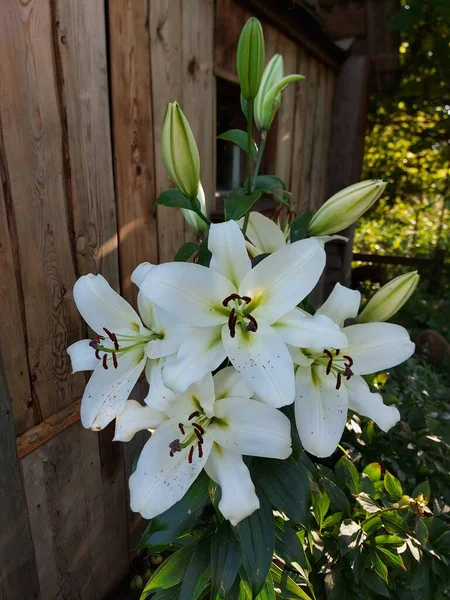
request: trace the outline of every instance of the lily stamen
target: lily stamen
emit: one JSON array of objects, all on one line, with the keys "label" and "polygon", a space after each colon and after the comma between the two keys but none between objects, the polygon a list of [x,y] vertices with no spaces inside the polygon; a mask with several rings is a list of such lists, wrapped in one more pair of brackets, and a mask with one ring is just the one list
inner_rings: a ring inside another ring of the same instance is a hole
[{"label": "lily stamen", "polygon": [[182,434],[185,435],[185,431],[183,423],[180,422],[178,425],[179,428]]},{"label": "lily stamen", "polygon": [[228,321],[228,324],[230,332],[231,337],[234,338],[235,336],[235,330],[237,319],[237,317],[235,313],[235,309],[233,308],[230,313]]},{"label": "lily stamen", "polygon": [[202,426],[197,423],[192,423],[192,425],[196,431],[197,431],[202,435],[204,435],[205,432]]},{"label": "lily stamen", "polygon": [[247,318],[249,321],[245,330],[248,331],[256,332],[258,328],[258,325],[256,319],[251,315],[247,315]]},{"label": "lily stamen", "polygon": [[189,415],[188,420],[191,421],[194,417],[198,417],[200,416],[200,412],[199,411],[195,411]]},{"label": "lily stamen", "polygon": [[200,441],[198,444],[198,452],[199,458],[202,458],[203,457],[203,453],[202,444]]},{"label": "lily stamen", "polygon": [[189,451],[188,460],[189,463],[192,464],[193,458],[193,456],[194,446],[191,446]]},{"label": "lily stamen", "polygon": [[340,372],[337,373],[336,390],[339,390],[341,386],[342,381],[341,374]]},{"label": "lily stamen", "polygon": [[328,361],[326,369],[326,375],[328,375],[330,374],[333,362],[333,357],[330,351],[326,349],[324,349],[324,354],[329,357],[329,361]]},{"label": "lily stamen", "polygon": [[106,371],[108,369],[107,362],[107,356],[105,353],[103,356],[102,365],[103,363],[103,367]]}]

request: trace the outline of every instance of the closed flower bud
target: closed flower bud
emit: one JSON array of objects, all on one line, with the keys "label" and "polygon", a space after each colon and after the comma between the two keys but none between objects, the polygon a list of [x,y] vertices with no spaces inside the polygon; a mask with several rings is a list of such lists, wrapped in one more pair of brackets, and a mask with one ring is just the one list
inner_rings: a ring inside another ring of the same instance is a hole
[{"label": "closed flower bud", "polygon": [[281,92],[291,83],[304,79],[302,75],[291,75],[284,77],[284,66],[283,57],[279,54],[275,54],[267,65],[264,71],[258,93],[255,99],[255,105],[254,110],[255,118],[255,122],[259,130],[263,131],[267,131],[270,127],[278,109],[281,104]]},{"label": "closed flower bud", "polygon": [[382,194],[387,184],[381,180],[367,180],[352,185],[338,192],[325,202],[314,215],[308,227],[308,235],[313,236],[332,234],[341,231],[352,224],[374,204]]},{"label": "closed flower bud", "polygon": [[162,128],[162,156],[164,164],[169,175],[181,192],[190,198],[196,198],[198,193],[200,180],[200,160],[198,150],[191,128],[180,107],[176,101],[167,105]]},{"label": "closed flower bud", "polygon": [[[191,210],[187,209],[181,209],[182,212],[185,219],[188,224],[196,233],[200,234],[205,232],[207,228],[207,224],[198,214]],[[205,196],[204,190],[200,182],[197,198],[200,204],[201,212],[206,216],[207,216]]]},{"label": "closed flower bud", "polygon": [[408,300],[416,289],[419,279],[417,271],[409,272],[394,279],[385,285],[378,291],[374,295],[369,301],[362,312],[356,319],[358,323],[378,322],[387,320],[400,310],[400,309]]},{"label": "closed flower bud", "polygon": [[258,92],[264,68],[265,58],[264,38],[262,28],[258,19],[254,18],[250,18],[243,27],[239,40],[237,50],[237,60],[236,64],[242,95],[247,100],[251,100],[255,98]]}]

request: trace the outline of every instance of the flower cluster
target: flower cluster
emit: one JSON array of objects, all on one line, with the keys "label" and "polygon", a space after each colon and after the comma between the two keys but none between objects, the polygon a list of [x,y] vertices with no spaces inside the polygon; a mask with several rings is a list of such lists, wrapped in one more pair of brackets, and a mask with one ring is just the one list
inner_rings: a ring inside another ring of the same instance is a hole
[{"label": "flower cluster", "polygon": [[[332,196],[316,213],[296,216],[289,204],[290,194],[280,179],[273,176],[257,177],[268,131],[281,102],[282,92],[288,84],[303,80],[301,75],[284,76],[283,58],[276,54],[264,68],[264,44],[260,22],[251,18],[242,32],[237,54],[237,70],[241,82],[242,108],[248,122],[248,131],[231,130],[222,136],[248,153],[248,176],[244,187],[233,190],[225,202],[225,222],[212,225],[207,216],[205,196],[200,179],[200,157],[191,128],[177,103],[169,104],[163,123],[161,144],[164,164],[177,189],[162,192],[157,203],[180,209],[197,236],[197,243],[190,242],[180,249],[174,262],[158,265],[143,263],[132,273],[132,281],[139,289],[137,300],[139,314],[98,275],[89,274],[77,280],[73,296],[79,311],[95,335],[68,348],[74,371],[93,370],[80,405],[82,426],[97,431],[116,421],[115,440],[127,442],[140,430],[152,430],[129,482],[131,509],[150,519],[169,509],[182,498],[203,469],[221,487],[219,510],[234,526],[258,509],[260,505],[245,456],[283,460],[290,457],[292,428],[296,428],[304,449],[319,458],[334,453],[346,424],[348,408],[374,420],[385,432],[400,419],[397,408],[384,405],[380,395],[371,391],[363,376],[401,364],[415,349],[404,328],[384,322],[409,298],[417,283],[416,273],[400,278],[378,292],[358,317],[360,293],[337,284],[327,301],[312,314],[302,304],[321,278],[326,262],[325,243],[355,221],[380,197],[386,185],[381,181],[365,181],[353,185]],[[284,228],[251,208],[263,193],[272,194],[289,217]],[[143,372],[150,389],[143,405],[129,397]],[[253,120],[261,134],[258,149],[252,137]],[[293,423],[283,407],[295,404]]]}]

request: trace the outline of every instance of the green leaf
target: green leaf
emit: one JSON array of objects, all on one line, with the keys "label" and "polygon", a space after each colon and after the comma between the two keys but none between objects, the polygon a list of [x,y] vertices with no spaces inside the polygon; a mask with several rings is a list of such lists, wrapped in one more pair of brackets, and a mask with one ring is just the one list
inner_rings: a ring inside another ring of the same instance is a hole
[{"label": "green leaf", "polygon": [[399,513],[395,511],[390,512],[385,512],[380,515],[384,526],[389,533],[393,534],[404,533],[408,533],[408,529]]},{"label": "green leaf", "polygon": [[259,189],[250,194],[247,194],[245,188],[236,188],[230,192],[229,196],[225,200],[225,220],[238,220],[248,212],[259,198],[261,197],[262,193]]},{"label": "green leaf", "polygon": [[262,589],[271,564],[275,543],[275,529],[273,516],[271,508],[268,502],[262,493],[259,493],[261,508],[245,519],[237,526],[237,530],[240,544],[242,561],[246,572],[250,580],[253,596],[256,596]]},{"label": "green leaf", "polygon": [[209,267],[210,262],[212,255],[208,248],[207,242],[205,241],[198,246],[198,258],[197,260],[198,264],[208,267]]},{"label": "green leaf", "polygon": [[326,492],[319,491],[312,494],[312,499],[313,513],[316,521],[320,529],[322,528],[322,524],[330,506],[330,499]]},{"label": "green leaf", "polygon": [[370,571],[365,571],[363,579],[363,583],[372,591],[379,595],[389,598],[391,597],[388,589],[386,585],[380,577],[376,574]]},{"label": "green leaf", "polygon": [[203,538],[197,545],[184,575],[179,600],[197,600],[207,585],[211,576],[210,553],[210,538]]},{"label": "green leaf", "polygon": [[310,566],[304,552],[302,544],[295,532],[286,521],[277,518],[276,523],[276,538],[275,547],[277,555],[287,563],[298,563],[304,570],[309,570]]},{"label": "green leaf", "polygon": [[291,223],[290,230],[290,239],[291,243],[301,240],[307,237],[308,227],[314,213],[313,211],[309,211],[309,212],[296,216]]},{"label": "green leaf", "polygon": [[335,470],[337,478],[343,483],[346,483],[349,489],[352,494],[358,494],[359,488],[360,479],[359,474],[356,468],[351,461],[344,456],[340,459],[336,465]]},{"label": "green leaf", "polygon": [[415,535],[421,544],[424,545],[427,543],[429,536],[428,529],[423,519],[419,519],[416,523],[416,524],[414,529]]},{"label": "green leaf", "polygon": [[366,512],[371,514],[376,513],[380,511],[380,507],[378,505],[367,493],[361,493],[356,496],[357,501]]},{"label": "green leaf", "polygon": [[381,466],[378,462],[373,462],[368,465],[364,468],[363,473],[367,475],[374,482],[378,482],[381,478]]},{"label": "green leaf", "polygon": [[382,559],[380,557],[375,551],[371,555],[371,561],[374,569],[378,576],[388,585],[388,570]]},{"label": "green leaf", "polygon": [[345,519],[340,526],[339,535],[339,546],[342,554],[344,555],[358,547],[364,542],[366,535],[358,523],[349,519]]},{"label": "green leaf", "polygon": [[278,177],[271,175],[258,175],[253,181],[253,186],[255,191],[258,190],[266,192],[270,192],[276,190],[285,190],[286,187],[283,181]]},{"label": "green leaf", "polygon": [[375,536],[374,541],[377,546],[385,546],[385,545],[397,547],[404,545],[405,541],[398,536],[392,535],[378,535],[380,536]]},{"label": "green leaf", "polygon": [[362,472],[358,492],[363,492],[371,496],[375,495],[375,486],[373,482],[369,477],[369,476]]},{"label": "green leaf", "polygon": [[286,514],[296,523],[305,525],[309,522],[310,490],[308,472],[305,466],[292,459],[285,460],[256,460],[252,462],[251,471],[254,482],[264,489],[264,494],[275,509],[280,510]]},{"label": "green leaf", "polygon": [[325,490],[329,496],[331,503],[331,510],[335,511],[336,510],[346,511],[349,507],[349,502],[344,492],[332,481],[327,477],[321,476],[320,480]]},{"label": "green leaf", "polygon": [[289,576],[286,570],[282,570],[272,562],[270,569],[274,584],[280,589],[283,597],[290,598],[300,598],[303,600],[311,600],[311,597]]},{"label": "green leaf", "polygon": [[400,555],[393,552],[387,549],[382,546],[377,546],[376,551],[382,559],[384,563],[392,567],[398,567],[407,570]]},{"label": "green leaf", "polygon": [[209,499],[208,488],[209,480],[204,471],[194,482],[182,499],[165,512],[151,520],[146,528],[138,545],[135,551],[139,551],[147,547],[170,543],[186,531],[190,529],[201,514]]},{"label": "green leaf", "polygon": [[427,479],[416,486],[411,495],[411,497],[415,499],[420,495],[422,494],[424,498],[427,502],[430,500],[431,492],[430,485]]},{"label": "green leaf", "polygon": [[265,580],[264,586],[260,593],[256,598],[256,600],[276,600],[274,585],[271,573],[270,574],[270,570]]},{"label": "green leaf", "polygon": [[151,592],[161,589],[167,589],[172,587],[181,582],[195,550],[197,542],[194,542],[179,550],[167,558],[156,570],[152,575],[144,589],[141,598],[142,600],[148,597]]},{"label": "green leaf", "polygon": [[379,529],[381,526],[382,528],[383,523],[380,517],[376,516],[375,518],[371,518],[363,522],[361,526],[362,526],[363,530],[369,535],[373,533]]},{"label": "green leaf", "polygon": [[[232,142],[236,145],[242,150],[247,153],[248,151],[248,135],[245,131],[237,129],[233,129],[223,133],[216,138],[219,139]],[[258,149],[255,142],[252,139],[251,153],[252,157],[256,158],[258,153]]]},{"label": "green leaf", "polygon": [[342,520],[342,512],[337,512],[333,514],[328,516],[324,521],[322,526],[325,530],[325,528],[329,528],[334,526]]},{"label": "green leaf", "polygon": [[171,189],[165,191],[161,193],[157,200],[157,204],[162,205],[167,207],[180,208],[194,210],[193,205],[190,198],[186,196],[178,189]]},{"label": "green leaf", "polygon": [[[151,596],[151,600],[173,600],[178,597],[181,587],[182,586],[178,585],[176,587],[160,590]],[[141,600],[147,596],[142,595]]]},{"label": "green leaf", "polygon": [[184,262],[188,261],[191,256],[198,250],[198,246],[196,243],[188,241],[180,247],[175,256],[173,260],[176,262]]},{"label": "green leaf", "polygon": [[396,499],[400,498],[403,494],[402,487],[399,480],[394,476],[387,471],[386,470],[384,478],[384,486],[386,490],[390,496]]},{"label": "green leaf", "polygon": [[224,521],[212,538],[211,543],[211,584],[212,598],[220,597],[224,598],[231,588],[235,580],[241,564],[241,558],[237,541],[229,523]]}]

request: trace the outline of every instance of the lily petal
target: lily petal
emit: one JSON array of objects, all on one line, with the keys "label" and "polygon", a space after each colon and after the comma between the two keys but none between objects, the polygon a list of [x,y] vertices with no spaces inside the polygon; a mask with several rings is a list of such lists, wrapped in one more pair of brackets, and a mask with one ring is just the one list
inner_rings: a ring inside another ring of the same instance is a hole
[{"label": "lily petal", "polygon": [[295,389],[293,365],[292,359],[284,341],[261,317],[258,321],[258,328],[256,332],[245,332],[240,325],[236,326],[234,339],[230,335],[228,324],[222,328],[222,339],[226,354],[238,372],[247,384],[265,403],[277,408],[293,403],[295,396]]},{"label": "lily petal", "polygon": [[330,318],[341,327],[343,327],[345,320],[349,318],[353,318],[357,315],[361,299],[361,295],[359,291],[349,289],[339,283],[337,283],[330,295],[323,305],[316,311],[316,315],[324,315]]},{"label": "lily petal", "polygon": [[212,257],[210,263],[210,268],[222,274],[238,288],[242,280],[251,268],[251,262],[248,256],[246,246],[245,239],[236,221],[231,220],[223,223],[211,225],[208,238],[208,249],[212,252]]},{"label": "lily petal", "polygon": [[150,270],[153,266],[150,262],[144,262],[137,266],[134,270],[131,275],[131,280],[136,286],[140,288],[144,279]]},{"label": "lily petal", "polygon": [[405,361],[414,353],[415,345],[411,341],[407,330],[398,325],[383,322],[375,323],[359,324],[345,327],[343,331],[348,338],[348,346],[345,352],[350,355],[354,361],[352,369],[355,374],[369,374],[393,367]]},{"label": "lily petal", "polygon": [[247,274],[239,287],[239,295],[252,298],[249,308],[255,318],[262,317],[270,324],[274,323],[293,308],[308,295],[318,281],[325,266],[325,251],[315,239],[305,239],[285,246],[263,260]]},{"label": "lily petal", "polygon": [[221,499],[218,506],[221,513],[234,526],[260,508],[260,503],[255,491],[255,487],[252,481],[248,467],[244,463],[241,455],[233,452],[228,451],[215,444],[205,465],[205,470],[209,477],[221,487]]},{"label": "lily petal", "polygon": [[131,440],[137,432],[149,429],[154,429],[163,423],[167,418],[165,414],[154,409],[148,406],[143,406],[138,402],[134,400],[128,400],[122,413],[116,418],[115,427],[115,435],[113,441],[118,441],[127,442]]},{"label": "lily petal", "polygon": [[312,316],[298,309],[293,309],[273,324],[273,328],[282,338],[286,343],[299,348],[309,348],[315,350],[320,350],[324,348],[345,348],[347,345],[347,339],[337,324],[329,318],[323,315],[318,315]]},{"label": "lily petal", "polygon": [[314,361],[314,357],[310,358],[304,354],[301,348],[295,347],[288,345],[288,349],[295,365],[298,365],[302,367],[309,367]]},{"label": "lily petal", "polygon": [[303,447],[310,453],[318,457],[327,457],[333,454],[339,443],[346,424],[348,403],[347,392],[343,383],[338,391],[336,387],[336,378],[332,375],[325,375],[325,367],[316,367],[308,368],[298,367],[296,374],[296,388],[295,415],[297,428]]},{"label": "lily petal", "polygon": [[147,360],[145,371],[146,378],[149,384],[149,390],[147,396],[144,400],[147,405],[157,410],[166,412],[168,407],[178,395],[164,385],[162,375],[162,369],[164,364],[164,360]]},{"label": "lily petal", "polygon": [[345,382],[348,394],[348,398],[349,408],[361,415],[372,419],[384,432],[388,432],[400,419],[400,413],[396,406],[389,406],[384,404],[382,397],[379,393],[372,393],[366,381],[361,376],[353,376],[351,379]]},{"label": "lily petal", "polygon": [[243,455],[285,459],[291,454],[291,434],[290,421],[283,413],[260,401],[233,397],[216,401],[214,409],[215,419],[208,428],[208,434],[210,430],[216,442],[226,449]]},{"label": "lily petal", "polygon": [[149,330],[154,331],[154,312],[155,306],[140,290],[137,297],[137,302],[139,314],[144,324]]},{"label": "lily petal", "polygon": [[80,414],[83,427],[96,431],[103,429],[115,418],[122,413],[130,393],[137,381],[145,366],[145,358],[142,349],[136,349],[119,357],[117,369],[113,368],[111,359],[107,360],[108,369],[106,370],[101,363],[96,368],[88,382],[83,395]]},{"label": "lily petal", "polygon": [[218,400],[230,396],[236,397],[251,398],[255,392],[246,384],[234,367],[230,366],[223,369],[214,375],[215,398]]},{"label": "lily petal", "polygon": [[211,269],[197,264],[172,262],[156,266],[150,269],[141,285],[141,290],[152,302],[171,313],[186,324],[203,327],[221,324],[227,321],[229,312],[222,304],[223,300],[231,294],[236,292],[235,286],[221,274]]},{"label": "lily petal", "polygon": [[[181,499],[202,470],[210,453],[212,444],[211,436],[205,436],[204,441],[202,458],[195,452],[192,462],[188,461],[189,447],[171,456],[169,452],[171,442],[180,438],[180,431],[178,427],[179,418],[168,421],[156,429],[145,445],[140,455],[136,469],[129,479],[130,499],[131,511],[138,512],[146,519],[150,519],[160,514],[168,509]],[[188,415],[184,415],[186,421]]]},{"label": "lily petal", "polygon": [[87,339],[76,342],[67,348],[67,352],[70,356],[72,368],[72,374],[81,371],[88,371],[93,370],[99,365],[99,360],[95,356],[95,351],[90,345],[91,340]]},{"label": "lily petal", "polygon": [[[286,245],[286,241],[283,233],[276,223],[269,218],[258,212],[254,211],[250,213],[246,234],[247,237],[250,241],[259,251],[259,253],[272,253]],[[242,226],[244,219],[240,219],[239,225]]]},{"label": "lily petal", "polygon": [[209,372],[213,371],[219,367],[226,357],[226,352],[221,337],[221,326],[217,327],[210,327],[192,328],[188,337],[181,346],[177,354],[166,358],[163,373],[163,380],[166,386],[179,393],[183,392],[193,383],[200,379]]},{"label": "lily petal", "polygon": [[73,293],[76,305],[81,315],[88,325],[99,335],[105,335],[104,328],[117,333],[132,330],[135,334],[142,324],[138,315],[130,305],[118,294],[111,287],[103,276],[99,275],[88,274],[79,278],[75,283]]},{"label": "lily petal", "polygon": [[159,358],[168,356],[177,352],[186,338],[190,335],[190,328],[177,320],[174,316],[154,304],[153,317],[153,331],[157,334],[163,335],[162,339],[155,339],[150,341],[147,346],[147,356],[150,358]]}]

